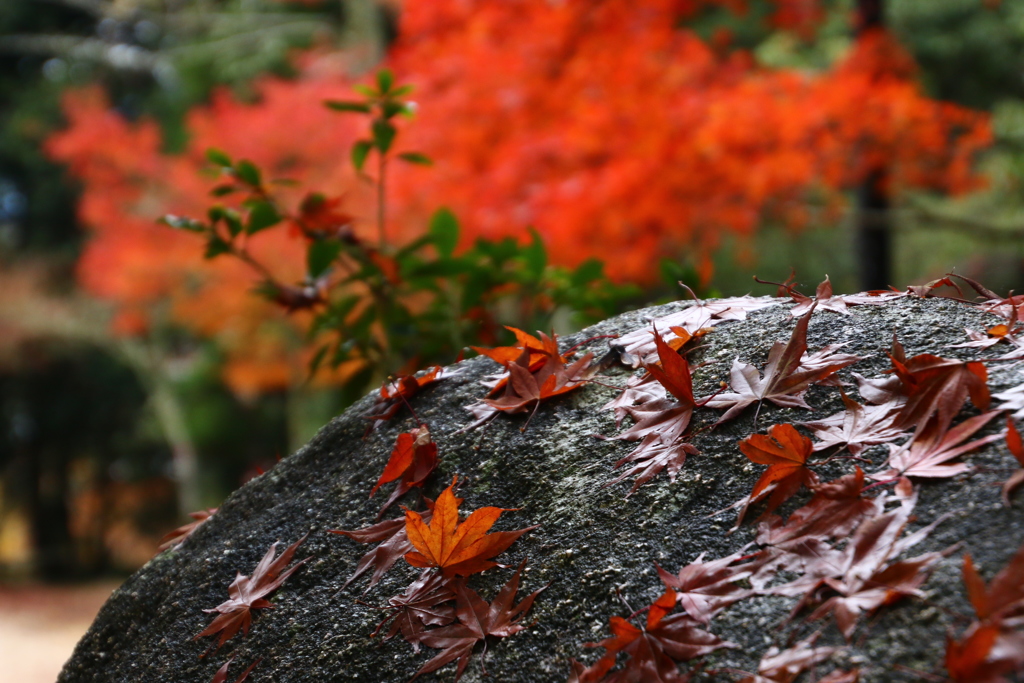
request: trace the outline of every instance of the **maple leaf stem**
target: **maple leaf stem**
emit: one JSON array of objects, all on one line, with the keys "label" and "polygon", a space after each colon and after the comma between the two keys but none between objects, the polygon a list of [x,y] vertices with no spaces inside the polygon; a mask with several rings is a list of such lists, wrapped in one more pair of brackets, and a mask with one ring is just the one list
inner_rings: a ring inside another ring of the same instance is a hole
[{"label": "maple leaf stem", "polygon": [[525,432],[537,411],[539,407],[540,402],[541,401],[537,400],[533,409],[529,417],[524,425],[520,429],[521,433]]},{"label": "maple leaf stem", "polygon": [[867,486],[862,489],[862,492],[864,492],[880,486],[891,484],[896,482],[902,477],[894,477],[894,478],[887,480],[877,482]]},{"label": "maple leaf stem", "polygon": [[417,414],[402,391],[398,391],[398,396],[409,410],[413,417],[416,423],[425,426],[427,426],[419,419]]},{"label": "maple leaf stem", "polygon": [[790,284],[782,283],[773,281],[763,280],[759,278],[755,275],[753,278],[758,284],[774,285],[781,288],[786,290],[792,294],[792,293],[796,291],[794,286]]},{"label": "maple leaf stem", "polygon": [[616,334],[608,334],[606,335],[598,335],[582,341],[573,346],[566,351],[563,355],[568,355],[575,352],[579,348],[595,340],[609,338],[614,339],[620,336]]},{"label": "maple leaf stem", "polygon": [[634,612],[633,608],[631,606],[621,593],[620,589],[617,586],[615,591],[618,598],[633,615],[641,613],[643,610],[638,611]]}]

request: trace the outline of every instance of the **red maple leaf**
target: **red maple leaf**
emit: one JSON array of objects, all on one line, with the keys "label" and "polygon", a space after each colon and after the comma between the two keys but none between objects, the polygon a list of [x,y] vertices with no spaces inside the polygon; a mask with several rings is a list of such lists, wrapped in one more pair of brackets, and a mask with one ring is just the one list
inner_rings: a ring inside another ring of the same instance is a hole
[{"label": "red maple leaf", "polygon": [[[694,303],[680,311],[652,320],[654,325],[670,331],[678,337],[680,329],[696,337],[700,331],[728,320],[744,320],[748,312],[772,306],[776,303],[769,298],[756,298],[748,296],[714,300],[705,302],[694,296]],[[620,360],[633,368],[656,361],[657,349],[650,330],[646,326],[612,341],[611,346],[619,351]],[[663,340],[672,344],[672,340]]]},{"label": "red maple leaf", "polygon": [[489,605],[474,591],[468,588],[462,580],[457,579],[452,582],[456,599],[455,612],[458,622],[428,630],[418,636],[419,641],[429,647],[443,651],[424,664],[411,680],[458,660],[455,681],[459,680],[468,664],[472,651],[478,642],[486,640],[488,636],[500,638],[508,637],[528,627],[519,622],[530,609],[535,599],[547,586],[538,589],[513,606],[518,588],[520,574],[526,563],[524,558],[512,577]]},{"label": "red maple leaf", "polygon": [[[354,572],[339,590],[343,590],[360,576],[372,567],[374,569],[366,591],[376,585],[397,561],[414,548],[406,533],[405,517],[377,523],[361,530],[327,530],[331,533],[348,537],[360,543],[380,543],[377,547],[363,555],[357,564]],[[425,522],[430,520],[434,504],[430,499],[424,498],[428,509],[420,515]],[[462,499],[455,498],[460,504]]]},{"label": "red maple leaf", "polygon": [[783,651],[774,646],[765,653],[759,664],[757,673],[741,679],[738,683],[792,683],[803,673],[815,665],[825,661],[841,649],[834,647],[819,647],[814,645],[821,633],[817,632]]},{"label": "red maple leaf", "polygon": [[696,560],[680,569],[677,575],[673,575],[656,565],[660,578],[666,587],[673,590],[679,604],[686,613],[698,622],[707,625],[718,612],[732,604],[750,595],[749,591],[741,587],[735,583],[749,577],[755,564],[737,564],[743,557],[738,553],[717,560],[703,562],[703,552]]},{"label": "red maple leaf", "polygon": [[949,464],[950,460],[978,448],[983,445],[1003,438],[1002,434],[991,435],[964,444],[963,442],[998,415],[1000,411],[992,411],[968,419],[948,430],[940,429],[940,421],[930,421],[923,430],[919,430],[908,443],[897,446],[890,444],[890,454],[887,463],[888,469],[870,475],[871,479],[886,480],[901,477],[948,478],[969,470],[970,466],[964,463]]},{"label": "red maple leaf", "polygon": [[311,558],[306,558],[285,569],[292,560],[298,547],[306,539],[305,535],[288,547],[275,559],[276,549],[280,542],[273,543],[265,555],[258,564],[250,577],[239,573],[228,588],[230,598],[216,607],[203,611],[219,614],[203,631],[196,635],[194,639],[219,634],[218,648],[241,630],[246,635],[252,619],[251,610],[274,607],[265,597],[277,589],[296,571]]},{"label": "red maple leaf", "polygon": [[378,514],[378,519],[391,504],[414,487],[422,487],[426,479],[436,468],[438,463],[437,446],[432,440],[426,424],[420,427],[399,435],[388,462],[370,493],[371,498],[382,484],[400,479],[399,483]]},{"label": "red maple leaf", "polygon": [[641,440],[640,445],[614,465],[615,470],[628,463],[635,464],[605,485],[611,485],[635,474],[639,474],[629,495],[656,476],[661,470],[666,470],[672,483],[688,456],[700,452],[684,438],[694,410],[698,405],[693,396],[692,379],[687,361],[668,343],[662,340],[655,327],[653,336],[661,364],[649,364],[644,367],[650,375],[674,400],[663,398],[648,401],[637,407],[625,408],[636,422],[632,427],[614,438],[620,440]]},{"label": "red maple leaf", "polygon": [[855,362],[856,356],[832,363],[825,363],[808,370],[801,370],[801,360],[807,348],[806,337],[808,325],[812,312],[799,319],[789,341],[785,343],[777,341],[770,350],[763,378],[754,366],[735,360],[730,371],[732,392],[722,393],[708,399],[706,405],[713,408],[727,408],[725,414],[719,419],[719,423],[734,418],[748,406],[755,403],[759,406],[765,399],[780,406],[811,409],[802,397],[802,392],[812,384],[825,379],[840,369]]},{"label": "red maple leaf", "polygon": [[[235,658],[233,655],[215,674],[209,683],[226,683],[228,674],[228,669]],[[233,683],[244,683],[252,671],[263,659],[259,658],[246,668]]]},{"label": "red maple leaf", "polygon": [[413,645],[414,650],[418,652],[421,636],[429,626],[444,626],[455,620],[455,610],[451,605],[445,604],[456,598],[450,581],[441,574],[430,570],[424,570],[415,582],[409,585],[403,593],[388,600],[389,607],[392,611],[378,626],[373,635],[376,635],[390,620],[391,626],[383,639],[388,640],[400,632],[405,640]]},{"label": "red maple leaf", "polygon": [[535,412],[541,401],[570,392],[584,385],[593,373],[591,365],[593,354],[589,353],[568,366],[560,355],[546,355],[544,362],[537,370],[531,372],[529,361],[531,353],[525,349],[516,361],[507,365],[509,376],[502,395],[495,399],[484,399],[483,403],[496,412],[517,413],[531,411]]},{"label": "red maple leaf", "polygon": [[803,486],[814,487],[818,482],[816,474],[807,467],[807,459],[813,451],[813,444],[810,439],[802,435],[791,424],[772,425],[768,435],[754,434],[740,441],[738,445],[742,453],[755,463],[769,466],[755,484],[753,490],[744,503],[738,516],[737,525],[741,522],[748,506],[770,493],[765,514],[771,513],[797,492]]},{"label": "red maple leaf", "polygon": [[363,418],[372,421],[366,431],[367,435],[379,426],[381,422],[389,420],[400,410],[403,405],[423,388],[453,375],[454,371],[447,371],[439,366],[436,366],[420,376],[410,375],[403,375],[381,387],[377,400]]},{"label": "red maple leaf", "polygon": [[1010,495],[1016,488],[1024,484],[1024,442],[1022,442],[1021,436],[1014,424],[1012,417],[1007,416],[1007,423],[1006,442],[1008,448],[1022,468],[1011,475],[1003,485],[1002,490],[1002,496],[1004,503],[1007,507],[1011,507]]},{"label": "red maple leaf", "polygon": [[809,297],[796,290],[794,286],[787,281],[786,283],[771,283],[766,281],[756,280],[766,284],[779,284],[780,288],[779,297],[788,294],[796,305],[790,311],[790,317],[799,317],[807,313],[815,306],[819,310],[828,310],[838,313],[849,314],[848,306],[863,305],[879,305],[906,295],[898,292],[880,292],[838,296],[834,295],[833,288],[827,274],[825,279],[817,286],[814,297]]},{"label": "red maple leaf", "polygon": [[943,557],[943,553],[933,552],[906,560],[890,562],[905,550],[922,540],[933,528],[934,524],[906,537],[901,536],[909,520],[909,510],[902,509],[867,519],[860,524],[836,563],[829,559],[827,566],[818,567],[832,575],[816,582],[793,609],[794,615],[810,603],[822,601],[807,619],[813,621],[832,614],[844,636],[849,640],[862,613],[871,613],[881,607],[908,596],[921,596],[920,587],[927,579],[931,568]]},{"label": "red maple leaf", "polygon": [[877,445],[895,440],[904,434],[905,430],[893,425],[898,408],[891,403],[875,406],[864,406],[841,392],[841,396],[846,410],[821,420],[798,423],[812,430],[819,441],[814,444],[814,450],[818,451],[837,446],[845,447],[852,455],[857,456],[867,446]]},{"label": "red maple leaf", "polygon": [[895,426],[905,428],[916,427],[920,430],[933,417],[938,423],[940,430],[946,430],[969,396],[973,404],[980,410],[987,410],[990,400],[987,384],[987,371],[983,363],[975,361],[967,362],[935,356],[931,354],[920,354],[903,362],[895,357],[891,357],[893,371],[902,382],[907,400],[896,419]]},{"label": "red maple leaf", "polygon": [[959,683],[1007,683],[1004,674],[1024,667],[1024,634],[1018,630],[1024,623],[1024,547],[1023,545],[987,585],[975,567],[970,555],[964,555],[963,580],[977,617],[959,642],[948,636],[945,663],[952,679]]},{"label": "red maple leaf", "polygon": [[189,515],[194,521],[190,523],[180,526],[167,534],[160,539],[159,552],[181,543],[191,536],[198,528],[217,512],[217,508],[211,508],[209,509],[189,513]]},{"label": "red maple leaf", "polygon": [[[602,647],[607,652],[591,666],[584,669],[577,665],[573,680],[583,683],[639,683],[650,681],[669,683],[685,683],[690,677],[679,674],[678,663],[687,661],[721,648],[738,646],[699,628],[698,623],[685,613],[669,614],[676,604],[676,594],[670,587],[648,610],[646,627],[635,627],[629,620],[616,616],[610,619],[611,637],[596,643],[588,643],[586,647]],[[621,669],[608,675],[615,666],[619,653],[629,655]]]},{"label": "red maple leaf", "polygon": [[[859,466],[854,473],[815,487],[815,494],[808,503],[794,511],[786,521],[775,515],[766,515],[758,526],[756,543],[763,548],[750,579],[751,584],[758,590],[762,589],[783,570],[797,572],[813,580],[829,574],[829,565],[838,565],[838,551],[833,549],[826,541],[847,537],[865,518],[882,514],[885,497],[868,498],[863,496],[865,476]],[[783,595],[799,594],[804,588],[788,583]]]}]

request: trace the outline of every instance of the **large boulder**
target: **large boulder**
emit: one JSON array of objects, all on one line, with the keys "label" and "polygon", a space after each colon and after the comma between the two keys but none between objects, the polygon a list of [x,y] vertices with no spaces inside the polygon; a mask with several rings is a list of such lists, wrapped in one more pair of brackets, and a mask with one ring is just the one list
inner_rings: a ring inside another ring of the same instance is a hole
[{"label": "large boulder", "polygon": [[[424,490],[433,499],[459,474],[464,512],[488,505],[508,508],[494,529],[511,530],[538,524],[498,558],[504,565],[470,577],[469,585],[490,601],[525,557],[519,597],[547,584],[523,622],[528,628],[505,639],[490,639],[484,658],[479,647],[461,680],[502,682],[566,682],[574,659],[592,664],[602,651],[583,646],[609,636],[609,619],[648,605],[664,592],[655,564],[673,572],[703,554],[706,562],[747,548],[756,535],[756,506],[733,534],[734,510],[715,515],[749,493],[765,467],[752,464],[738,449],[737,441],[774,424],[823,418],[844,409],[837,386],[812,386],[805,396],[814,411],[763,404],[755,426],[753,408],[711,430],[722,411],[698,407],[693,419],[698,455],[690,456],[673,484],[663,472],[627,498],[633,479],[605,486],[617,473],[612,466],[637,444],[594,437],[618,435],[613,413],[602,408],[635,371],[619,362],[602,371],[603,380],[542,403],[524,432],[527,414],[500,416],[484,428],[458,433],[472,418],[464,408],[486,393],[480,382],[500,368],[481,356],[459,363],[457,373],[420,391],[410,402],[439,445],[440,465]],[[364,594],[368,574],[341,590],[368,546],[327,531],[371,525],[389,489],[367,498],[400,433],[416,426],[406,407],[364,440],[372,394],[324,427],[310,443],[231,495],[217,513],[182,544],[155,557],[111,596],[58,679],[66,683],[117,682],[206,683],[229,657],[236,656],[228,681],[260,657],[250,682],[408,681],[437,651],[423,646],[418,653],[401,638],[371,638],[388,598],[401,592],[420,572],[401,559],[379,584]],[[710,653],[698,680],[737,680],[727,669],[756,671],[760,658],[773,645],[783,647],[821,627],[819,644],[842,647],[818,667],[819,677],[837,668],[859,668],[862,681],[914,680],[900,666],[943,675],[944,640],[950,627],[961,633],[967,622],[955,614],[974,616],[961,580],[961,555],[968,551],[988,579],[1024,544],[1024,499],[1006,508],[998,486],[1017,466],[1000,439],[964,457],[975,469],[956,477],[921,482],[911,531],[945,518],[908,556],[963,546],[944,556],[923,588],[924,597],[901,600],[861,619],[849,645],[830,618],[805,625],[806,610],[786,623],[796,597],[754,596],[730,606],[706,628],[738,646]],[[865,359],[837,373],[852,396],[858,396],[852,372],[878,378],[891,367],[888,352],[895,332],[910,355],[925,352],[962,359],[997,356],[1006,345],[990,349],[948,347],[966,341],[965,328],[982,330],[1000,320],[976,307],[949,299],[907,297],[881,304],[851,307],[847,314],[815,310],[807,337],[810,352],[834,343]],[[789,299],[764,300],[765,307],[717,325],[693,355],[697,396],[719,392],[735,357],[763,368],[772,342],[789,339],[795,325]],[[272,595],[273,609],[256,610],[249,635],[237,635],[215,654],[213,638],[194,639],[214,617],[203,611],[222,603],[237,572],[249,575],[272,543],[288,544],[308,533],[295,558],[312,557]],[[680,302],[621,315],[559,341],[563,350],[580,341],[600,358],[610,350],[607,335],[625,335],[694,303]],[[858,463],[868,472],[881,470],[889,451],[883,444],[861,453],[869,462],[838,459],[821,468],[823,481],[851,472]],[[995,393],[1024,383],[1020,365],[990,363],[988,385]],[[453,680],[454,663],[419,680]],[[779,511],[785,514],[811,498],[805,489]],[[991,421],[979,435],[993,434],[1006,427],[1002,418]],[[419,498],[414,491],[401,501],[416,508]],[[958,420],[979,412],[968,403]],[[402,516],[396,504],[384,518]]]}]

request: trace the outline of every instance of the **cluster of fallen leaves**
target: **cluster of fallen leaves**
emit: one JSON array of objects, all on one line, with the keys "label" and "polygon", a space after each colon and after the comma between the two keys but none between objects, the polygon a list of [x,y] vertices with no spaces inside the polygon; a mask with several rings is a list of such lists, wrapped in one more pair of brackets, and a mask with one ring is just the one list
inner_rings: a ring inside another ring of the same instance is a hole
[{"label": "cluster of fallen leaves", "polygon": [[[984,445],[1005,438],[1008,449],[1024,467],[1024,444],[1011,418],[1005,432],[975,437],[1003,411],[991,411],[985,362],[920,354],[909,358],[894,336],[887,376],[869,379],[854,373],[863,404],[848,395],[834,373],[862,359],[830,346],[809,354],[806,339],[809,321],[816,310],[848,315],[850,306],[882,304],[904,296],[931,297],[942,287],[961,288],[949,277],[903,292],[872,292],[846,297],[835,297],[827,278],[812,297],[801,295],[787,282],[779,287],[795,301],[790,316],[798,318],[790,338],[772,345],[764,371],[735,359],[728,389],[702,399],[693,398],[693,365],[685,358],[713,327],[713,314],[701,301],[679,313],[653,320],[649,327],[613,342],[625,364],[643,369],[605,409],[614,410],[618,423],[628,416],[634,424],[614,438],[640,443],[613,467],[629,466],[608,484],[636,476],[628,496],[665,469],[673,482],[688,456],[697,454],[690,423],[698,407],[725,410],[710,427],[736,418],[755,405],[754,421],[765,401],[787,408],[812,409],[803,396],[811,385],[839,386],[844,410],[827,418],[794,424],[775,424],[738,442],[739,449],[751,462],[767,466],[749,494],[731,507],[739,507],[738,527],[749,507],[764,502],[758,521],[757,552],[705,563],[700,559],[681,570],[677,581],[659,567],[667,592],[648,609],[611,621],[613,637],[598,643],[607,653],[590,667],[574,666],[572,681],[687,680],[677,665],[729,644],[702,630],[699,636],[689,629],[707,625],[718,609],[750,596],[770,594],[798,598],[792,616],[807,612],[808,623],[832,616],[843,635],[850,640],[861,617],[902,598],[916,595],[943,553],[929,553],[906,560],[898,557],[927,534],[931,526],[904,537],[916,497],[913,481],[953,477],[973,469],[959,458]],[[806,668],[831,656],[835,648],[812,648],[806,640],[785,651],[769,651],[756,674],[747,675],[746,681],[793,681]],[[889,455],[881,469],[866,474],[861,470],[822,485],[815,468],[837,458],[862,460],[863,450],[888,443]],[[980,625],[965,636],[979,666],[988,660],[1012,661],[1015,669],[1024,657],[1024,638],[984,641]],[[987,299],[983,306],[1011,321],[986,333],[996,342],[958,345],[963,348],[987,348],[1003,340],[1013,345],[1021,299],[979,291]],[[795,511],[786,522],[772,513],[803,488],[813,492],[811,502]],[[996,397],[1024,418],[1024,385]],[[698,600],[679,590],[684,576],[709,577]],[[1004,502],[1009,507],[1011,493],[1024,482],[1024,469],[1018,469],[1003,485]],[[866,497],[864,482],[869,478],[879,486],[895,484],[894,492]],[[955,423],[968,400],[982,413]],[[836,672],[823,680],[854,681],[857,672]],[[670,594],[677,595],[684,612],[672,615]],[[647,610],[647,628],[629,622]],[[985,659],[975,640],[996,649]],[[622,669],[612,671],[622,652],[630,655]],[[701,647],[682,644],[685,637],[697,638]],[[773,586],[778,576],[797,577]],[[829,451],[828,457],[812,460],[818,451]],[[753,588],[739,588],[741,578]]]},{"label": "cluster of fallen leaves", "polygon": [[520,622],[543,587],[514,604],[525,559],[491,603],[487,603],[468,585],[465,578],[498,566],[493,558],[505,551],[521,536],[535,527],[503,532],[489,532],[505,509],[490,507],[478,508],[460,522],[459,508],[463,500],[455,495],[455,479],[434,502],[426,498],[428,510],[422,513],[406,509],[404,519],[389,520],[358,531],[333,531],[359,542],[380,544],[361,558],[347,585],[373,567],[369,591],[400,558],[423,572],[402,594],[388,598],[385,618],[374,633],[387,629],[384,640],[400,634],[417,652],[422,644],[442,651],[423,665],[413,679],[457,661],[456,681],[462,676],[475,646],[489,637],[509,637],[525,628]]},{"label": "cluster of fallen leaves", "polygon": [[[606,653],[588,668],[576,662],[570,680],[579,683],[658,680],[686,681],[689,675],[679,673],[679,664],[690,663],[690,672],[696,670],[694,661],[719,648],[737,647],[708,631],[715,616],[736,603],[757,596],[773,595],[798,598],[792,617],[805,613],[808,623],[831,617],[849,642],[862,618],[902,598],[919,596],[922,584],[943,553],[933,552],[906,559],[900,557],[929,534],[935,524],[906,535],[917,496],[909,485],[872,496],[864,487],[865,477],[861,469],[825,484],[815,484],[813,498],[785,519],[769,513],[759,522],[755,551],[748,548],[719,560],[705,561],[703,555],[674,573],[656,567],[666,592],[652,605],[627,617],[611,617],[611,637],[588,646],[604,648]],[[756,674],[746,674],[746,681],[761,683],[786,683],[837,652],[838,648],[813,648],[816,634],[786,650],[773,649],[766,653]],[[857,671],[837,671],[822,680],[856,682]],[[646,611],[646,625],[631,623]],[[620,652],[629,656],[622,662]]]},{"label": "cluster of fallen leaves", "polygon": [[[573,661],[570,682],[687,681],[711,651],[737,646],[712,633],[712,620],[735,603],[758,596],[781,596],[796,600],[791,616],[808,624],[830,618],[849,642],[864,618],[901,599],[918,597],[935,564],[953,550],[903,557],[941,521],[907,534],[917,498],[915,481],[954,477],[972,469],[961,457],[1001,438],[1021,466],[1003,484],[1004,505],[1024,482],[1024,443],[1012,418],[1024,418],[1024,384],[995,396],[1003,405],[991,411],[986,362],[1023,358],[1016,336],[1024,296],[999,297],[972,280],[952,275],[909,290],[836,296],[827,277],[812,297],[799,293],[788,280],[778,287],[795,302],[790,315],[797,320],[789,339],[774,342],[763,369],[736,359],[719,392],[697,399],[689,356],[717,325],[775,303],[750,297],[696,303],[611,343],[615,357],[640,371],[604,409],[614,410],[617,424],[629,416],[633,424],[613,438],[638,444],[613,466],[622,470],[607,486],[635,477],[629,495],[664,471],[673,483],[689,455],[695,457],[693,415],[700,408],[724,411],[700,427],[701,432],[752,411],[755,427],[763,404],[810,410],[805,394],[813,384],[838,387],[845,410],[819,420],[772,425],[739,441],[737,449],[753,463],[765,467],[749,494],[735,504],[738,527],[750,507],[760,507],[755,543],[732,555],[706,562],[703,554],[673,574],[656,565],[665,592],[648,607],[610,618],[611,637],[588,645],[605,651],[590,667]],[[377,631],[386,640],[400,635],[418,652],[421,646],[439,650],[412,679],[456,663],[455,681],[462,676],[476,647],[526,629],[523,619],[543,587],[515,603],[525,559],[489,603],[467,585],[471,576],[501,566],[495,559],[531,528],[491,533],[504,508],[484,507],[460,518],[456,479],[434,501],[421,495],[425,509],[358,529],[332,532],[375,547],[362,557],[342,589],[370,571],[369,592],[399,560],[422,571],[403,592],[387,599]],[[984,350],[1005,342],[1012,350],[1000,357],[964,361],[925,353],[910,357],[894,336],[886,376],[869,379],[853,372],[863,403],[850,396],[836,372],[863,359],[832,345],[809,353],[806,332],[815,312],[849,313],[850,306],[884,304],[900,297],[934,297],[947,287],[964,296],[954,277],[970,285],[984,298],[981,307],[1008,320],[955,347]],[[1024,664],[1024,547],[987,585],[966,555],[963,576],[976,617],[958,639],[948,638],[945,664],[953,682],[997,683]],[[594,380],[599,365],[589,353],[575,359],[575,348],[563,353],[554,334],[533,336],[512,328],[515,346],[475,350],[504,366],[485,382],[489,394],[467,408],[476,419],[461,431],[475,428],[501,414],[536,413],[540,402],[571,392]],[[412,490],[422,490],[439,465],[438,447],[408,401],[423,388],[454,373],[436,368],[419,375],[402,376],[384,385],[368,414],[367,435],[406,406],[419,426],[400,434],[370,496],[387,484],[396,483],[377,517]],[[275,542],[249,577],[240,573],[228,588],[229,599],[208,611],[218,615],[196,638],[217,637],[217,647],[251,626],[253,611],[274,606],[266,599],[311,557],[291,564],[304,536],[277,557]],[[816,646],[820,631],[786,647],[767,650],[755,673],[725,670],[747,683],[791,683],[844,649]],[[823,484],[820,467],[836,459],[864,460],[865,450],[887,444],[887,462],[867,474],[860,468]],[[191,514],[194,521],[163,538],[162,550],[182,542],[215,513],[214,509]],[[812,498],[784,519],[774,512],[804,488]],[[832,670],[822,683],[856,683],[858,670]],[[975,436],[1008,410],[1005,432]],[[226,683],[233,656],[219,669],[212,683]],[[956,422],[968,401],[981,413]],[[257,658],[235,681],[243,683],[259,662]]]}]

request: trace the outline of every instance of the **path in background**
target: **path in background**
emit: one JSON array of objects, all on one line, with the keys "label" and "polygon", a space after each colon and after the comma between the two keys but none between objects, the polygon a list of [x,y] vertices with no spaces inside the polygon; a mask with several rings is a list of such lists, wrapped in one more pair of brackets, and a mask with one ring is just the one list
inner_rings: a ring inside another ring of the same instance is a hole
[{"label": "path in background", "polygon": [[85,633],[102,604],[119,584],[115,582],[106,582],[72,586],[29,585],[23,586],[0,586],[0,666],[5,680],[27,683],[54,683],[63,664],[70,656],[76,643]]}]

